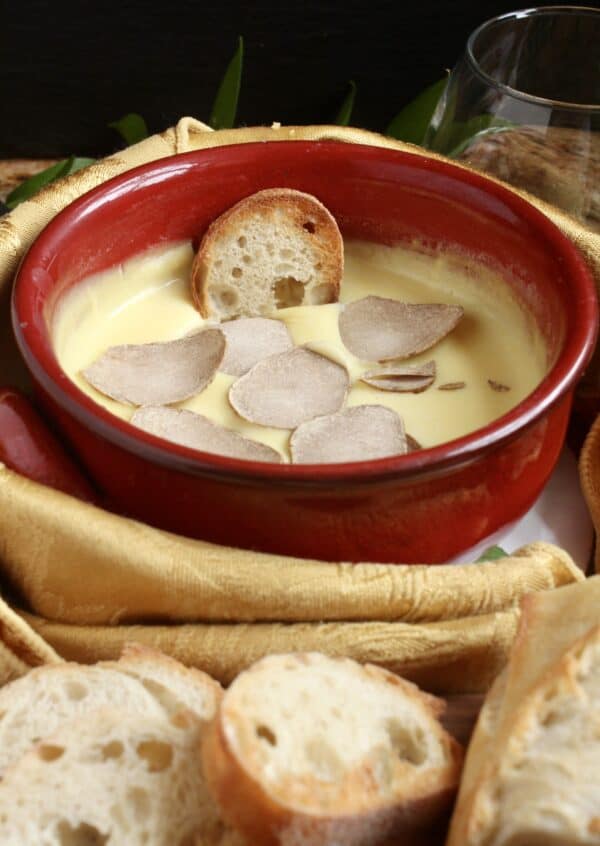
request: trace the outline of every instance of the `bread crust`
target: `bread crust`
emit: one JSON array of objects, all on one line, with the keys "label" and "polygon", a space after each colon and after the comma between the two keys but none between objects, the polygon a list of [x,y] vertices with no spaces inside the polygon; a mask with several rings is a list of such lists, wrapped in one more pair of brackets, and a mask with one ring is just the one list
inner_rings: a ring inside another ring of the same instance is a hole
[{"label": "bread crust", "polygon": [[[578,670],[586,650],[600,645],[600,625],[594,627],[567,649],[557,662],[544,672],[513,712],[508,726],[499,727],[497,723],[506,676],[500,676],[487,701],[488,709],[486,726],[486,705],[482,711],[475,735],[476,755],[471,756],[471,749],[467,760],[466,773],[451,823],[446,846],[488,846],[500,822],[501,798],[506,779],[520,770],[535,731],[539,734],[545,732],[547,715],[552,709],[553,700],[563,695],[578,699]],[[544,831],[536,830],[537,821],[533,812],[532,819],[523,833],[525,837],[535,838],[535,842],[542,842]],[[572,832],[561,832],[559,828],[554,831],[560,842],[568,846]],[[589,823],[588,832],[593,834],[593,827],[597,822],[600,831],[600,811]],[[527,809],[527,796],[523,795],[522,804],[518,809],[511,805],[511,814]],[[501,744],[490,732],[502,727]],[[569,815],[558,807],[555,812],[564,820],[568,820]],[[551,785],[553,773],[546,771],[541,774]],[[570,799],[567,793],[564,797],[565,809],[569,807]],[[571,785],[574,792],[579,790],[576,782]],[[483,755],[488,740],[487,757]],[[587,842],[575,837],[573,842]]]},{"label": "bread crust", "polygon": [[[100,662],[95,666],[108,667],[129,674],[138,679],[143,684],[147,680],[160,684],[172,696],[174,707],[190,710],[194,713],[196,718],[206,722],[212,719],[223,696],[223,689],[219,682],[201,670],[186,666],[156,649],[136,642],[128,642],[123,647],[119,660],[112,662]],[[162,703],[169,712],[173,706],[163,701]]]},{"label": "bread crust", "polygon": [[[317,800],[308,808],[299,796],[294,796],[294,777],[276,796],[247,765],[248,755],[240,756],[227,738],[226,721],[235,719],[234,709],[228,707],[227,692],[220,709],[204,736],[203,759],[208,786],[225,820],[241,832],[252,846],[296,846],[326,846],[331,843],[343,843],[347,846],[374,845],[387,841],[391,837],[408,835],[439,820],[449,810],[459,780],[462,763],[462,748],[436,721],[434,729],[445,747],[448,764],[444,767],[431,768],[413,781],[406,796],[399,791],[389,798],[376,797],[375,781],[371,766],[366,764],[344,778],[341,791],[344,797],[337,808],[321,810]],[[383,684],[394,683],[433,720],[437,719],[444,705],[441,701],[420,691],[416,686],[378,667],[366,664],[363,669]],[[302,793],[318,796],[321,784],[317,778],[302,776]]]},{"label": "bread crust", "polygon": [[[257,192],[240,201],[213,221],[204,235],[194,261],[191,274],[191,289],[194,305],[204,318],[224,317],[211,301],[209,290],[217,271],[215,264],[222,254],[223,242],[228,238],[237,236],[242,226],[252,219],[271,222],[276,215],[285,215],[285,225],[291,228],[316,250],[318,261],[315,268],[319,278],[319,285],[329,286],[330,293],[322,302],[334,302],[338,300],[343,268],[343,241],[335,219],[329,211],[317,198],[303,192],[287,188],[272,188]],[[229,318],[240,316],[259,316],[265,312],[245,311],[237,313],[232,312],[225,315]],[[265,285],[273,286],[274,272],[270,266],[265,266]],[[273,312],[277,309],[274,293],[270,292]]]},{"label": "bread crust", "polygon": [[[220,683],[203,671],[197,668],[185,665],[160,651],[142,643],[132,641],[124,644],[120,657],[114,665],[118,669],[130,667],[134,669],[139,666],[141,670],[150,665],[154,664],[163,669],[167,673],[175,674],[183,681],[199,689],[204,688],[210,690],[218,702],[222,699],[223,689]],[[103,666],[102,662],[98,665]]]}]

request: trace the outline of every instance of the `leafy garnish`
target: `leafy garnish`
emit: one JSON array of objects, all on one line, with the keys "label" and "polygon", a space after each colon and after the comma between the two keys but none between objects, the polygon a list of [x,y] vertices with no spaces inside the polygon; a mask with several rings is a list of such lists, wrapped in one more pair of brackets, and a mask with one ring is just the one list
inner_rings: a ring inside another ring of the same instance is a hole
[{"label": "leafy garnish", "polygon": [[399,112],[386,129],[386,134],[399,140],[416,144],[422,145],[430,122],[436,107],[446,87],[447,78],[445,77],[427,88]]},{"label": "leafy garnish", "polygon": [[476,561],[475,563],[480,563],[484,562],[497,560],[504,557],[508,557],[508,553],[499,546],[493,545],[486,549],[482,554]]},{"label": "leafy garnish", "polygon": [[244,45],[243,37],[239,36],[237,49],[226,70],[219,87],[213,106],[209,121],[210,126],[214,129],[232,128],[235,123],[242,76]]},{"label": "leafy garnish", "polygon": [[67,165],[64,172],[60,176],[64,177],[74,173],[96,162],[95,158],[79,157],[72,156],[67,160]]},{"label": "leafy garnish", "polygon": [[13,209],[20,203],[31,198],[47,185],[57,180],[67,176],[93,163],[95,159],[71,156],[69,159],[63,160],[29,178],[14,189],[6,198],[6,204],[9,209]]},{"label": "leafy garnish", "polygon": [[115,129],[123,139],[129,146],[137,143],[147,138],[149,134],[147,126],[143,117],[136,113],[129,113],[118,120],[108,124],[109,127]]},{"label": "leafy garnish", "polygon": [[349,82],[349,90],[340,108],[334,121],[335,124],[341,126],[348,126],[350,122],[354,106],[357,89],[356,83],[351,79]]}]

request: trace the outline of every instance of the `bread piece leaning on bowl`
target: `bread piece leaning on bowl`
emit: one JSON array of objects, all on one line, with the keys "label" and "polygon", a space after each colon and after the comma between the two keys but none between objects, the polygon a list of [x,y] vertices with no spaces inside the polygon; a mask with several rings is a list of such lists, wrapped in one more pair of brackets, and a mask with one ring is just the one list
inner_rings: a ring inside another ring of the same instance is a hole
[{"label": "bread piece leaning on bowl", "polygon": [[469,750],[447,846],[585,846],[600,843],[600,627],[597,623],[600,597],[600,576],[550,593],[549,597],[526,596],[520,627],[508,667],[494,684],[483,707]]}]

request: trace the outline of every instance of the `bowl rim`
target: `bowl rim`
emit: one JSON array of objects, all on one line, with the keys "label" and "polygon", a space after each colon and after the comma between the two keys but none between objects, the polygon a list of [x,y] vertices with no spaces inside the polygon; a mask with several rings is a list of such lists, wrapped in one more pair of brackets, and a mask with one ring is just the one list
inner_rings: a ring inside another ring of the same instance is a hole
[{"label": "bowl rim", "polygon": [[[319,141],[279,140],[252,142],[202,149],[151,161],[103,182],[65,207],[39,233],[20,264],[14,281],[11,305],[12,325],[18,348],[35,381],[52,401],[94,434],[143,459],[189,475],[213,476],[228,481],[275,481],[279,483],[321,485],[325,483],[378,481],[392,478],[409,481],[416,476],[436,475],[476,461],[483,454],[514,438],[548,412],[574,386],[592,354],[598,328],[598,308],[593,276],[577,248],[546,215],[501,183],[455,163],[409,151],[329,140]],[[320,149],[330,158],[354,155],[368,160],[395,160],[418,169],[437,172],[493,195],[540,234],[540,239],[551,243],[573,287],[580,316],[573,324],[557,361],[536,388],[517,405],[487,425],[461,437],[411,453],[372,460],[333,464],[302,464],[257,462],[218,455],[171,443],[139,429],[105,409],[77,387],[60,366],[52,348],[49,330],[40,331],[35,318],[41,302],[36,297],[32,272],[65,237],[71,225],[88,216],[117,192],[131,191],[149,175],[167,177],[170,170],[181,172],[181,164],[205,165],[215,158],[268,151],[269,145],[292,145],[295,152]]]}]

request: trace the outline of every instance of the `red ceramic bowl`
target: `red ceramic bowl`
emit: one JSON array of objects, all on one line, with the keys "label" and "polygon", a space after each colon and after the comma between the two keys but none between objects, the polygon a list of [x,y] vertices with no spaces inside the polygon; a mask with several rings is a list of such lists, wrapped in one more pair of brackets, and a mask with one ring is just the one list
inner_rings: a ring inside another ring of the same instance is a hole
[{"label": "red ceramic bowl", "polygon": [[[37,239],[20,267],[14,290],[13,315],[16,338],[43,402],[99,487],[125,513],[165,529],[226,544],[331,560],[414,562],[445,561],[524,513],[536,498],[551,473],[563,444],[574,386],[592,352],[597,326],[597,306],[592,278],[576,249],[543,214],[501,186],[449,163],[384,149],[329,142],[274,142],[222,147],[165,159],[137,168],[91,191],[58,215]],[[54,355],[48,329],[58,299],[80,280],[159,243],[199,238],[212,220],[243,197],[266,187],[290,186],[317,195],[335,215],[344,235],[388,244],[419,239],[430,247],[460,250],[506,272],[507,281],[535,319],[546,341],[551,371],[535,391],[505,416],[468,436],[409,455],[343,465],[295,466],[246,462],[174,446],[130,426],[94,403],[65,376]]]}]

